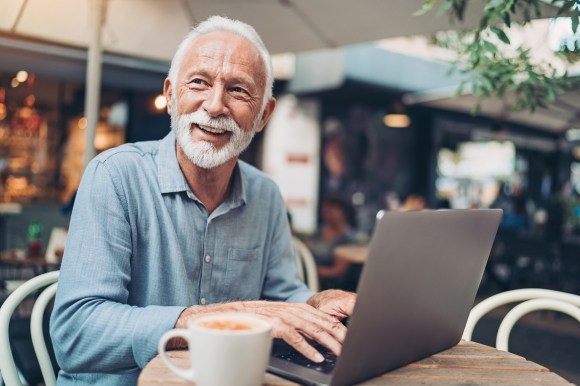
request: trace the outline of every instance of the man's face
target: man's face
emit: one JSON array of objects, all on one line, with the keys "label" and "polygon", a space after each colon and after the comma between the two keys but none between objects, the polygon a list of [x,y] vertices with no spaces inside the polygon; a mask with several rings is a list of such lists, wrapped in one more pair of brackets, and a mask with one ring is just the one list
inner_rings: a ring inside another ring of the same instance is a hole
[{"label": "man's face", "polygon": [[172,122],[172,129],[175,131],[178,143],[188,158],[195,164],[203,168],[214,168],[239,155],[249,144],[255,133],[262,130],[273,108],[273,102],[267,104],[262,112],[265,82],[265,66],[256,48],[246,40],[234,34],[226,32],[215,32],[199,37],[189,48],[180,66],[175,86],[166,80],[165,89],[166,96],[170,102],[169,108]]},{"label": "man's face", "polygon": [[347,222],[346,216],[343,210],[339,205],[329,202],[323,202],[321,206],[321,215],[322,219],[325,224],[346,224]]}]

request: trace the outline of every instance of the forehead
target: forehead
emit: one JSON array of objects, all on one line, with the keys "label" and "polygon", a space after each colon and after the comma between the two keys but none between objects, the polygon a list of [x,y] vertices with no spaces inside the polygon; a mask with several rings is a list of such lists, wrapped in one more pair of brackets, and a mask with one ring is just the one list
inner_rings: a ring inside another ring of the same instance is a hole
[{"label": "forehead", "polygon": [[215,68],[219,71],[233,71],[231,70],[243,71],[260,83],[265,82],[265,65],[257,48],[246,39],[231,32],[223,31],[218,31],[203,35],[194,40],[186,52],[180,69],[182,73],[190,68],[198,66],[208,66]]}]

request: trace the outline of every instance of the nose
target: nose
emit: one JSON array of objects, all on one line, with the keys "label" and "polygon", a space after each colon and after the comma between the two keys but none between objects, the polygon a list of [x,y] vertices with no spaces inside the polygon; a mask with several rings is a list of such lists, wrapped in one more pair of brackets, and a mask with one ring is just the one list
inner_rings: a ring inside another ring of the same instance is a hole
[{"label": "nose", "polygon": [[208,90],[203,105],[204,110],[211,116],[214,117],[226,114],[227,108],[224,100],[225,96],[224,90],[221,87],[215,86]]}]

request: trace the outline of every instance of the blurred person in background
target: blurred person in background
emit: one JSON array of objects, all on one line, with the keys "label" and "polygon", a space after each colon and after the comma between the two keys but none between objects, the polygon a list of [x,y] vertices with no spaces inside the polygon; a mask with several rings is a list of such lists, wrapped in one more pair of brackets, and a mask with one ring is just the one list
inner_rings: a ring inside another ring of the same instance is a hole
[{"label": "blurred person in background", "polygon": [[340,245],[356,243],[356,223],[354,210],[348,202],[339,196],[335,195],[328,195],[321,200],[321,224],[315,235],[306,241],[314,256],[318,267],[318,273],[321,289],[337,288],[352,291],[356,289],[360,268],[343,259],[335,258],[334,253],[334,248]]},{"label": "blurred person in background", "polygon": [[524,189],[519,186],[511,186],[511,194],[508,194],[506,185],[504,182],[500,182],[498,186],[498,194],[489,207],[494,208],[503,209],[503,215],[499,230],[500,234],[501,232],[516,233],[528,229],[529,223],[529,218],[527,210],[527,205],[528,199]]},{"label": "blurred person in background", "polygon": [[547,219],[545,231],[545,237],[547,241],[554,244],[558,244],[562,242],[565,235],[573,235],[580,230],[580,200],[577,193],[575,193],[570,181],[565,181],[562,188],[551,197],[547,210]]},{"label": "blurred person in background", "polygon": [[[171,132],[162,140],[123,145],[100,154],[87,165],[75,200],[50,328],[57,361],[61,368],[58,385],[135,385],[141,369],[156,355],[160,336],[174,328],[185,328],[192,317],[211,312],[247,312],[261,315],[272,321],[272,336],[283,339],[312,361],[321,362],[325,359],[303,336],[309,336],[338,355],[347,329],[340,321],[351,313],[356,297],[353,293],[337,290],[312,293],[299,278],[285,206],[277,185],[261,171],[237,159],[255,135],[263,129],[276,104],[272,94],[273,77],[270,56],[256,31],[247,24],[221,17],[212,17],[200,24],[188,34],[177,50],[164,86],[168,112],[171,116]],[[183,348],[187,344],[182,340],[171,340],[168,348]]]},{"label": "blurred person in background", "polygon": [[511,230],[516,231],[524,231],[528,229],[529,225],[529,218],[527,210],[527,195],[522,191],[513,195],[511,198],[512,203],[511,207],[511,211],[504,213],[500,227]]},{"label": "blurred person in background", "polygon": [[328,139],[323,148],[323,163],[327,172],[327,176],[325,182],[325,187],[328,193],[340,192],[344,188],[347,181],[346,176],[346,157],[344,151],[344,141],[340,135],[336,134],[329,139]]},{"label": "blurred person in background", "polygon": [[452,209],[451,203],[449,198],[445,196],[443,196],[437,199],[437,209]]},{"label": "blurred person in background", "polygon": [[413,193],[408,196],[404,201],[399,210],[404,211],[414,211],[428,209],[428,206],[425,198],[422,194]]}]

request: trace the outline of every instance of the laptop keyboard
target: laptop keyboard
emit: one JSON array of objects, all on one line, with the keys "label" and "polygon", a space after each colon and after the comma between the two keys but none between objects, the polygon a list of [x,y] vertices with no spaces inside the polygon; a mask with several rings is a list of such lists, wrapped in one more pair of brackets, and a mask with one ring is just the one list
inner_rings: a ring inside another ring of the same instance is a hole
[{"label": "laptop keyboard", "polygon": [[317,371],[327,374],[332,373],[336,364],[337,356],[328,349],[320,344],[315,342],[311,342],[309,343],[324,356],[325,360],[321,363],[317,363],[309,360],[297,351],[291,348],[287,351],[275,355],[275,357],[292,362],[292,363]]}]

